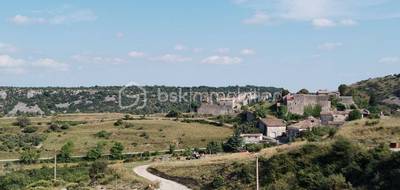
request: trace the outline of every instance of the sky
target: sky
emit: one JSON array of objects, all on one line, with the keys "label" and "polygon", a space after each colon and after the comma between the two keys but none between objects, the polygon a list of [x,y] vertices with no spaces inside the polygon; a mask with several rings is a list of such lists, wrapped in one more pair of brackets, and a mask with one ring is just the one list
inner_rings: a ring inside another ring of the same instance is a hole
[{"label": "sky", "polygon": [[198,86],[254,85],[282,87],[295,91],[305,87],[310,90],[327,89],[334,90],[341,83],[350,84],[363,79],[400,73],[400,1],[396,0],[196,0],[129,0],[111,1],[89,0],[84,1],[64,0],[50,0],[32,1],[14,0],[4,1],[0,7],[0,86],[66,86],[123,85],[133,82],[142,85]]}]

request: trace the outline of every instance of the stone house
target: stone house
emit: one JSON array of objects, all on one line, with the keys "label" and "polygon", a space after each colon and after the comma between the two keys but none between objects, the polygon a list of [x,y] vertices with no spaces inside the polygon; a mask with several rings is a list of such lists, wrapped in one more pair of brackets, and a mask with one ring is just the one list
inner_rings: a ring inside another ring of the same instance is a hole
[{"label": "stone house", "polygon": [[343,125],[347,119],[349,114],[349,111],[331,111],[327,112],[321,112],[320,116],[321,124],[324,125],[339,127]]},{"label": "stone house", "polygon": [[310,130],[315,127],[317,127],[321,125],[321,121],[318,119],[313,117],[309,117],[306,119],[290,125],[287,128],[287,135],[289,139],[299,136],[301,132],[305,131]]},{"label": "stone house", "polygon": [[283,120],[273,117],[269,117],[265,118],[260,118],[257,123],[257,128],[259,128],[265,136],[272,138],[276,138],[286,133],[286,124]]},{"label": "stone house", "polygon": [[242,137],[244,143],[247,144],[255,144],[260,143],[263,139],[263,134],[261,133],[257,133],[259,134],[243,134],[239,135]]}]

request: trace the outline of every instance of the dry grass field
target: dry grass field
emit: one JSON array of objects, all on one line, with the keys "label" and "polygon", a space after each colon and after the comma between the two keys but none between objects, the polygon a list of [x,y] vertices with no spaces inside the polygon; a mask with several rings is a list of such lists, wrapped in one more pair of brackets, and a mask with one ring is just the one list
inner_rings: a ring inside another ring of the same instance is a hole
[{"label": "dry grass field", "polygon": [[[114,141],[121,142],[124,146],[126,152],[154,151],[167,150],[170,144],[175,144],[177,149],[188,147],[205,147],[209,141],[222,141],[232,134],[232,129],[225,127],[219,127],[211,125],[196,123],[187,123],[170,120],[161,120],[158,118],[147,118],[143,120],[128,120],[123,122],[134,125],[126,129],[124,126],[114,126],[115,121],[123,117],[122,114],[107,113],[105,114],[73,114],[61,115],[50,117],[37,117],[31,118],[32,126],[39,128],[35,133],[46,135],[46,139],[41,146],[42,153],[42,157],[53,155],[54,150],[59,150],[66,142],[70,141],[74,143],[73,155],[79,155],[86,154],[87,150],[94,146],[99,142],[106,142],[105,149],[107,153]],[[16,118],[0,118],[1,135],[10,134],[22,134],[20,127],[12,125]],[[63,121],[86,122],[86,123],[73,126],[59,132],[46,132],[51,121]],[[19,153],[16,151],[11,152],[0,152],[0,159],[14,158],[18,158]],[[108,138],[100,138],[95,135],[100,131],[105,131],[111,134]]]},{"label": "dry grass field", "polygon": [[[386,117],[379,120],[372,120],[364,119],[351,122],[342,127],[335,136],[342,136],[351,140],[355,142],[360,143],[369,147],[372,147],[383,143],[387,145],[392,142],[400,142],[400,118]],[[378,123],[374,123],[374,121],[378,121]]]}]

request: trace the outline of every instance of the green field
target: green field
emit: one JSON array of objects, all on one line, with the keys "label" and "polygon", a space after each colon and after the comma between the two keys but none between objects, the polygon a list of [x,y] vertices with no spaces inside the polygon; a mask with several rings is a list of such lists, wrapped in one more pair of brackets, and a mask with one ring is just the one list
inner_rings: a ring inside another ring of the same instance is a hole
[{"label": "green field", "polygon": [[[40,118],[41,117],[30,118],[32,122],[31,126],[39,128],[34,134],[44,135],[45,139],[42,144],[37,147],[41,150],[41,157],[53,156],[55,150],[59,150],[66,142],[71,141],[74,143],[73,155],[82,155],[86,154],[87,150],[94,146],[99,142],[106,142],[106,153],[115,141],[120,142],[125,146],[125,152],[158,151],[168,149],[170,144],[175,144],[177,149],[188,147],[205,147],[209,141],[222,141],[232,134],[232,128],[196,123],[186,123],[158,117],[149,117],[142,119],[127,120],[122,122],[134,125],[126,129],[124,126],[114,126],[115,122],[125,115],[119,114],[107,113],[103,114],[71,114]],[[17,118],[0,118],[0,136],[11,135],[24,135],[20,127],[12,125]],[[57,121],[64,121],[78,125],[71,125],[68,129],[57,132],[48,132],[49,123]],[[16,148],[11,151],[0,151],[0,159],[18,158],[20,150]],[[103,130],[111,134],[108,138],[99,138],[95,134]]]}]

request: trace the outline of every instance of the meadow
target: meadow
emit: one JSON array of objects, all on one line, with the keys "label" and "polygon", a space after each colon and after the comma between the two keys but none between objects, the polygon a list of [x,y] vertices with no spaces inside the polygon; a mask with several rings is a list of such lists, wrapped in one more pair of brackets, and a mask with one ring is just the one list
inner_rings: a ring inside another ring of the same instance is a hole
[{"label": "meadow", "polygon": [[[69,114],[46,117],[31,117],[31,126],[38,130],[31,134],[43,135],[45,140],[36,147],[41,150],[41,157],[54,156],[54,151],[58,151],[63,145],[69,141],[73,142],[73,155],[85,155],[88,150],[100,142],[105,144],[105,153],[108,153],[109,148],[116,142],[122,143],[125,147],[124,152],[161,151],[168,149],[171,144],[175,145],[177,149],[189,147],[193,148],[198,147],[205,147],[209,141],[222,141],[232,134],[232,129],[227,127],[220,127],[212,125],[197,123],[188,123],[160,117],[148,117],[144,118],[132,116],[130,120],[123,120],[121,125],[116,126],[115,123],[125,116],[123,114],[107,113],[99,114]],[[5,117],[0,119],[0,136],[14,135],[16,137],[22,135],[26,135],[20,127],[13,124],[16,120],[16,118]],[[12,150],[0,151],[0,159],[7,159],[18,158],[20,149],[16,148]],[[49,130],[49,124],[54,123],[67,123],[71,124],[69,128],[56,131]],[[100,132],[106,135],[99,135]]]}]

